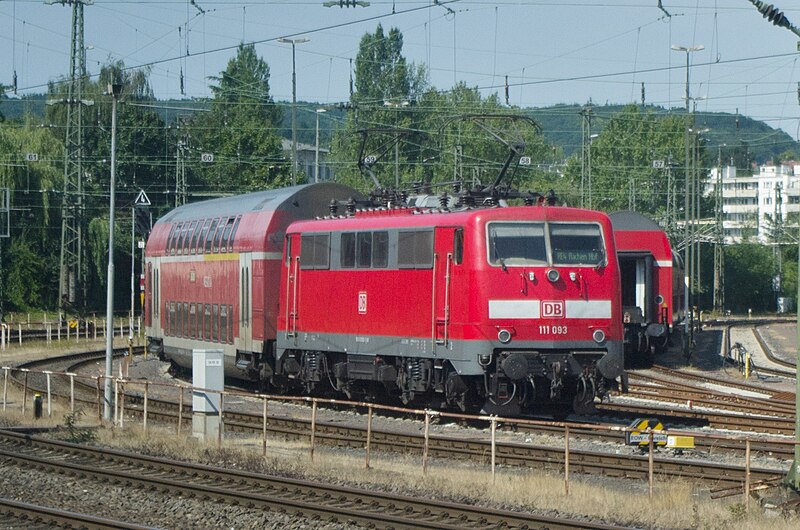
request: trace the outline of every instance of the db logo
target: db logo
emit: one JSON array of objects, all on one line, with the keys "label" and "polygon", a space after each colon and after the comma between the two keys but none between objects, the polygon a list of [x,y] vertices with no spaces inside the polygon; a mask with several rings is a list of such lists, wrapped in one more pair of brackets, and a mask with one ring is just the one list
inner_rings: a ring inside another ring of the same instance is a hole
[{"label": "db logo", "polygon": [[359,314],[367,314],[367,292],[358,292],[358,310]]},{"label": "db logo", "polygon": [[565,313],[564,308],[564,301],[542,301],[542,316],[552,318],[563,318]]}]

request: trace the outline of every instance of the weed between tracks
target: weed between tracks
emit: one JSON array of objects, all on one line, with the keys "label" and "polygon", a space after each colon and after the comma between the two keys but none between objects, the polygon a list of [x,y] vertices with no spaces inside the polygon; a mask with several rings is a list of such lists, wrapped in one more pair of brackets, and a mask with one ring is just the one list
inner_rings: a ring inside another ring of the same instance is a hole
[{"label": "weed between tracks", "polygon": [[370,469],[365,469],[363,455],[352,455],[340,450],[317,447],[314,462],[310,462],[307,443],[268,439],[267,458],[261,456],[260,438],[229,438],[219,450],[214,442],[208,444],[186,437],[176,438],[174,433],[150,428],[146,439],[139,427],[126,428],[123,435],[117,430],[103,429],[98,432],[98,443],[138,452],[248,471],[324,481],[329,483],[401,493],[441,500],[535,512],[553,516],[582,517],[647,528],[788,530],[799,528],[800,518],[765,517],[753,499],[750,514],[745,513],[740,496],[716,502],[706,498],[702,492],[686,482],[673,480],[657,482],[653,500],[647,497],[647,485],[628,480],[618,480],[576,475],[571,478],[569,496],[565,497],[563,477],[519,468],[498,468],[494,485],[484,465],[432,460],[426,477],[422,473],[419,454],[389,455],[373,452]]}]

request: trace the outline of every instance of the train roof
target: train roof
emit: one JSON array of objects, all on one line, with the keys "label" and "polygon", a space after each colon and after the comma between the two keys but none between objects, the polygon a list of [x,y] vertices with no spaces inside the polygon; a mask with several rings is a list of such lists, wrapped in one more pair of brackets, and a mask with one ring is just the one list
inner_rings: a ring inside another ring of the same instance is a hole
[{"label": "train roof", "polygon": [[659,226],[657,222],[635,211],[620,211],[609,214],[614,231],[653,231],[664,232],[663,228]]},{"label": "train roof", "polygon": [[608,218],[603,212],[568,207],[550,206],[515,206],[511,207],[475,208],[447,211],[422,208],[375,209],[358,211],[352,216],[327,217],[323,219],[305,220],[292,223],[289,232],[309,232],[333,230],[348,230],[402,227],[412,227],[445,226],[459,224],[465,224],[482,219],[512,220],[587,221],[601,221]]},{"label": "train roof", "polygon": [[341,184],[326,182],[260,191],[241,195],[219,198],[183,205],[172,210],[159,219],[156,224],[178,222],[214,216],[233,216],[241,214],[256,212],[273,212],[281,210],[295,210],[311,204],[317,206],[323,203],[326,210],[315,212],[318,216],[327,212],[327,205],[332,198],[353,197],[356,201],[363,197],[355,190]]}]

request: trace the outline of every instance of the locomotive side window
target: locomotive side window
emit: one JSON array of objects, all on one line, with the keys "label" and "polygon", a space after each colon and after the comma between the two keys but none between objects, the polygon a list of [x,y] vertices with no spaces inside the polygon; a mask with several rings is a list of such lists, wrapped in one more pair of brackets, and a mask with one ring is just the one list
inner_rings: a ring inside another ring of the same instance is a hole
[{"label": "locomotive side window", "polygon": [[190,241],[190,254],[196,254],[196,246],[199,235],[202,230],[204,222],[203,220],[199,220],[196,225]]},{"label": "locomotive side window", "polygon": [[211,224],[210,228],[209,228],[205,242],[205,253],[212,253],[212,242],[220,219],[214,219]]},{"label": "locomotive side window", "polygon": [[301,269],[329,269],[330,243],[330,238],[329,234],[317,234],[315,235],[305,235],[301,236],[301,254],[300,259]]},{"label": "locomotive side window", "polygon": [[378,232],[374,232],[372,242],[372,266],[375,268],[387,268],[389,256],[389,236],[387,231],[379,231]]},{"label": "locomotive side window", "polygon": [[372,264],[372,232],[359,232],[357,235],[357,266],[360,268],[370,268]]},{"label": "locomotive side window", "polygon": [[454,243],[453,260],[456,265],[463,263],[463,254],[464,238],[463,229],[457,229],[454,234]]},{"label": "locomotive side window", "polygon": [[428,230],[424,231],[400,231],[398,235],[398,264],[399,268],[431,268],[433,259],[433,231]]},{"label": "locomotive side window", "polygon": [[605,256],[602,234],[599,225],[586,223],[557,223],[549,225],[551,251],[552,249],[553,264],[562,265],[597,265],[603,263]]},{"label": "locomotive side window", "polygon": [[547,258],[544,230],[544,225],[540,223],[488,223],[488,255],[489,263],[496,266],[517,265],[546,264]]},{"label": "locomotive side window", "polygon": [[341,233],[340,256],[340,266],[343,268],[355,268],[356,234],[354,233]]}]

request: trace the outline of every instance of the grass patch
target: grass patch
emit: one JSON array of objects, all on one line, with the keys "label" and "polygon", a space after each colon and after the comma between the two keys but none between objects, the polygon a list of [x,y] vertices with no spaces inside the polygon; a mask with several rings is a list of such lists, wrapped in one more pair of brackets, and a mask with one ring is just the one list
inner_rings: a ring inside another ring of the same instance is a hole
[{"label": "grass patch", "polygon": [[316,480],[334,484],[373,488],[435,499],[535,512],[553,516],[574,517],[584,516],[611,522],[642,527],[717,530],[788,530],[800,527],[800,518],[766,517],[752,501],[750,514],[746,513],[739,497],[714,501],[704,496],[703,491],[684,481],[665,479],[656,483],[654,498],[648,498],[646,484],[633,481],[614,481],[576,475],[571,478],[569,497],[565,496],[563,477],[539,471],[513,467],[498,468],[494,485],[487,467],[452,461],[431,460],[427,476],[422,476],[421,459],[417,454],[395,455],[373,452],[370,469],[365,469],[363,455],[324,447],[317,447],[314,463],[310,461],[307,443],[268,439],[267,458],[261,456],[260,439],[229,437],[219,449],[215,441],[204,443],[188,436],[176,437],[170,429],[150,428],[146,438],[138,425],[125,428],[124,435],[117,429],[98,430],[98,443],[147,454],[260,473]]}]

